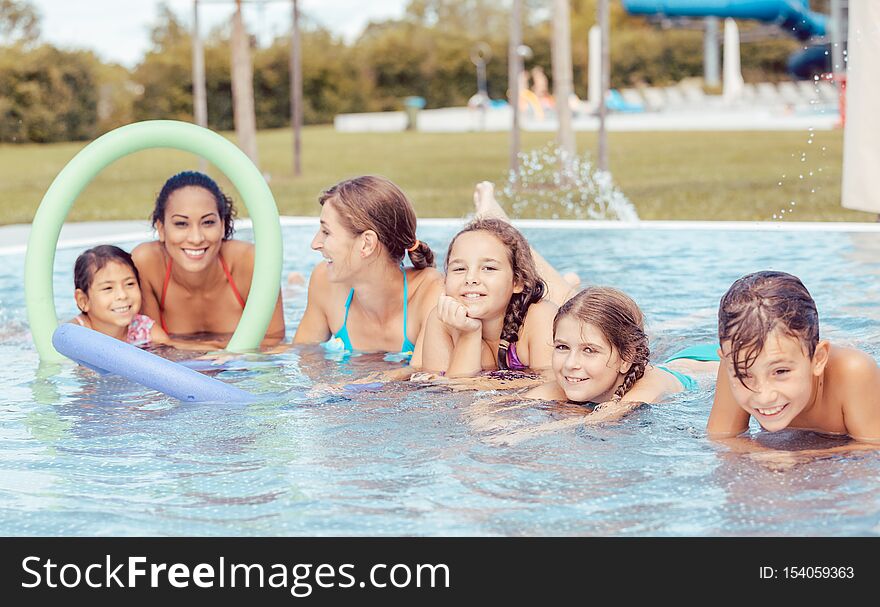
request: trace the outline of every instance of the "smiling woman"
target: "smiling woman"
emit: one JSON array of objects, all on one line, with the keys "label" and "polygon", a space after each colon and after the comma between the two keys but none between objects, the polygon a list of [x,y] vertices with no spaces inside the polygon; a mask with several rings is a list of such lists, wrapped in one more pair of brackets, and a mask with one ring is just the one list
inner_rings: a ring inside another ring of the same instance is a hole
[{"label": "smiling woman", "polygon": [[[403,358],[413,357],[414,364],[420,360],[425,321],[442,290],[441,276],[434,267],[434,255],[429,246],[416,238],[416,214],[404,193],[392,181],[376,176],[362,176],[338,183],[323,193],[319,199],[321,205],[320,226],[311,246],[325,258],[316,266],[310,278],[307,307],[294,338],[294,343],[319,343],[329,339],[328,346],[340,350],[400,352]],[[404,255],[409,256],[414,267],[404,268]]]},{"label": "smiling woman", "polygon": [[[173,176],[166,182],[157,198],[151,221],[158,234],[158,241],[143,243],[134,249],[132,256],[140,274],[143,294],[142,313],[160,321],[162,328],[170,334],[189,335],[202,333],[231,334],[237,326],[247,299],[254,270],[254,245],[232,239],[235,210],[232,201],[210,177],[198,172],[188,171]],[[284,338],[284,325],[280,294],[263,343],[270,346]]]}]

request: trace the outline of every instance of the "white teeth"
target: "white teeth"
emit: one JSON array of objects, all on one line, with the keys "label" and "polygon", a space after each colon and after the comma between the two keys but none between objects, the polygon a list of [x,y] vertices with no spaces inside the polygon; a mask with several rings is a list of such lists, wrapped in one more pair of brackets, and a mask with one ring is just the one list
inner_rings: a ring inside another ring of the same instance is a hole
[{"label": "white teeth", "polygon": [[473,293],[469,293],[462,296],[467,299],[475,299],[481,297],[481,295],[479,294]]},{"label": "white teeth", "polygon": [[197,258],[202,256],[206,253],[207,249],[183,249],[183,250],[187,256]]},{"label": "white teeth", "polygon": [[128,312],[131,308],[131,305],[129,305],[122,307],[112,308],[111,311],[115,313],[124,313]]},{"label": "white teeth", "polygon": [[566,377],[565,379],[570,383],[578,383],[584,381],[586,381],[587,378]]},{"label": "white teeth", "polygon": [[771,416],[777,414],[785,408],[785,405],[781,405],[776,407],[770,408],[765,408],[763,409],[759,408],[755,409],[762,415],[767,416]]}]

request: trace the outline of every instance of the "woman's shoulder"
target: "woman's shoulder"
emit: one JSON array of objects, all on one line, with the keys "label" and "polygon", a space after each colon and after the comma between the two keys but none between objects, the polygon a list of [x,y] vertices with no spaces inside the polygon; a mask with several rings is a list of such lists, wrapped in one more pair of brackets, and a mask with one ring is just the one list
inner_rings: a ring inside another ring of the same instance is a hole
[{"label": "woman's shoulder", "polygon": [[165,272],[165,258],[162,244],[158,241],[152,241],[138,244],[131,252],[132,259],[136,266],[142,280],[146,279],[150,283],[160,281]]},{"label": "woman's shoulder", "polygon": [[137,245],[131,252],[131,256],[136,263],[145,262],[151,262],[155,260],[161,261],[163,257],[162,247],[162,243],[158,241],[149,241]]},{"label": "woman's shoulder", "polygon": [[411,285],[411,299],[426,300],[430,301],[436,304],[437,297],[443,292],[444,278],[442,274],[435,268],[431,267],[427,267],[422,269],[417,269],[411,268],[407,269],[407,278]]},{"label": "woman's shoulder", "polygon": [[251,267],[253,266],[255,251],[255,244],[246,241],[230,239],[223,241],[220,252],[224,259],[232,267],[246,264]]}]

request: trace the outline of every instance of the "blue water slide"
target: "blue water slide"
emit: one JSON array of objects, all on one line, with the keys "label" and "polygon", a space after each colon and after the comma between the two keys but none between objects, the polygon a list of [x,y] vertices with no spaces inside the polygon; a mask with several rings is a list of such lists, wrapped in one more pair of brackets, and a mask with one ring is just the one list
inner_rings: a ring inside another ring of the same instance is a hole
[{"label": "blue water slide", "polygon": [[623,8],[631,14],[652,15],[662,15],[672,17],[713,17],[743,19],[752,19],[775,24],[801,40],[805,40],[813,36],[821,36],[826,34],[827,16],[810,10],[808,0],[622,0]]}]

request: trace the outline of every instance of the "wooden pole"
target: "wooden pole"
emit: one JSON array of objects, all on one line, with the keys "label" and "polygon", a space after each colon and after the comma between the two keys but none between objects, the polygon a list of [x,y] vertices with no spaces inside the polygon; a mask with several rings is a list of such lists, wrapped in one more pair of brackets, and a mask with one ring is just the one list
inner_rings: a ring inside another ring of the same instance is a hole
[{"label": "wooden pole", "polygon": [[519,97],[521,93],[519,89],[520,73],[523,69],[522,58],[519,53],[519,48],[522,42],[522,0],[513,0],[510,19],[510,34],[508,58],[508,82],[509,100],[512,110],[512,120],[510,142],[510,155],[509,164],[511,173],[518,169],[518,156],[520,148],[520,124]]},{"label": "wooden pole", "polygon": [[235,129],[239,147],[243,150],[258,167],[258,158],[256,142],[256,124],[254,102],[253,77],[248,36],[244,26],[241,9],[241,0],[236,0],[236,8],[233,18],[231,54],[232,64],[231,76],[232,76],[233,109]]},{"label": "wooden pole", "polygon": [[607,107],[606,100],[610,86],[610,50],[609,37],[610,33],[608,0],[599,0],[597,7],[601,36],[601,87],[599,95],[599,110],[598,115],[599,119],[598,142],[598,170],[609,171],[607,127],[606,123],[607,115]]},{"label": "wooden pole", "polygon": [[292,0],[292,16],[291,39],[290,66],[291,78],[290,82],[291,114],[291,123],[293,131],[293,171],[295,176],[301,176],[301,150],[302,108],[302,64],[298,0]]},{"label": "wooden pole", "polygon": [[[193,15],[192,38],[193,92],[194,120],[197,125],[207,128],[207,101],[205,67],[204,51],[201,39],[199,21],[199,0],[193,0]],[[198,166],[201,172],[207,172],[207,161],[200,157]]]},{"label": "wooden pole", "polygon": [[557,140],[560,147],[567,155],[570,160],[576,155],[576,147],[572,122],[572,113],[569,103],[570,98],[573,92],[573,76],[570,31],[569,0],[554,0],[553,23],[552,61],[553,80],[553,91],[558,122]]}]

